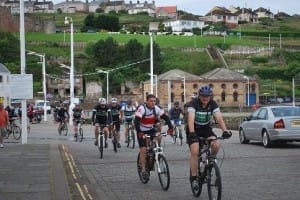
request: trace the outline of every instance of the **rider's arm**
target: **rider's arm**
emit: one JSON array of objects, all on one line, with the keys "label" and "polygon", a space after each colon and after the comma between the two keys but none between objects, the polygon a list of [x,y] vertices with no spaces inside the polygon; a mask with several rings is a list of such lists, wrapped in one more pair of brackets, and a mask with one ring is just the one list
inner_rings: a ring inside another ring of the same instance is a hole
[{"label": "rider's arm", "polygon": [[168,114],[167,116],[164,112],[164,114],[160,116],[163,120],[164,119],[167,124],[169,128],[169,129],[173,129],[173,126],[171,122],[169,116],[168,118]]},{"label": "rider's arm", "polygon": [[136,116],[135,115],[134,122],[134,123],[137,133],[140,133],[141,131],[140,126],[140,122],[141,118],[140,118]]},{"label": "rider's arm", "polygon": [[218,123],[220,128],[221,128],[223,132],[227,130],[227,128],[222,116],[221,112],[219,111],[220,112],[216,112],[215,111],[214,116]]},{"label": "rider's arm", "polygon": [[195,112],[193,111],[196,111],[192,108],[188,108],[188,113],[187,111],[188,119],[188,129],[190,133],[194,133],[195,131],[194,124],[195,116]]},{"label": "rider's arm", "polygon": [[93,108],[92,115],[92,123],[96,122],[95,121],[96,110],[94,109]]}]

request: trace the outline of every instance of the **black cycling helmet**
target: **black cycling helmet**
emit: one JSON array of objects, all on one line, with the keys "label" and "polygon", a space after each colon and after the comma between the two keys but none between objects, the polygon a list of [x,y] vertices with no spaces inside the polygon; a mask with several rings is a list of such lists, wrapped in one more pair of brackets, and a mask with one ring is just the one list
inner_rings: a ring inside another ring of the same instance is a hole
[{"label": "black cycling helmet", "polygon": [[208,86],[205,86],[201,87],[198,91],[198,95],[201,96],[212,96],[213,94],[212,89]]}]

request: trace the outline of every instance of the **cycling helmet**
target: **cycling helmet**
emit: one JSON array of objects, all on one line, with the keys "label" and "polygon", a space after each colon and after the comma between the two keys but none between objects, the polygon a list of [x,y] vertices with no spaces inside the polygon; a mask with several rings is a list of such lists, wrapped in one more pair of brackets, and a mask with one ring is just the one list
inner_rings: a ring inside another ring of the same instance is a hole
[{"label": "cycling helmet", "polygon": [[132,104],[132,100],[130,99],[128,100],[127,101],[127,105],[131,105]]},{"label": "cycling helmet", "polygon": [[102,104],[106,104],[106,99],[104,98],[99,98],[99,103]]},{"label": "cycling helmet", "polygon": [[117,98],[112,98],[111,101],[113,103],[117,103]]},{"label": "cycling helmet", "polygon": [[213,94],[212,89],[208,86],[205,86],[201,87],[198,91],[198,95],[201,96],[212,96]]}]

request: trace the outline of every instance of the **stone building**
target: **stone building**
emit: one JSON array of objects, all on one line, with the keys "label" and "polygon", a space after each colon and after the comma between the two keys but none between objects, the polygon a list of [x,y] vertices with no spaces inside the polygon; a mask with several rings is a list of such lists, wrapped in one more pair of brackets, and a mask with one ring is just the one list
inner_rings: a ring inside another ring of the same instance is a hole
[{"label": "stone building", "polygon": [[[259,100],[259,89],[258,82],[255,78],[246,76],[240,73],[224,68],[216,68],[216,69],[202,75],[198,76],[177,69],[171,70],[161,75],[157,75],[157,85],[156,82],[156,75],[154,76],[153,85],[153,93],[159,97],[161,105],[166,108],[171,106],[175,101],[179,101],[182,105],[190,100],[192,94],[197,94],[198,90],[201,86],[208,85],[213,88],[214,99],[218,102],[220,106],[237,106],[239,107],[248,105],[248,98],[249,100],[249,105],[256,104]],[[151,92],[150,84],[150,80],[143,82],[143,93],[144,97]]]}]

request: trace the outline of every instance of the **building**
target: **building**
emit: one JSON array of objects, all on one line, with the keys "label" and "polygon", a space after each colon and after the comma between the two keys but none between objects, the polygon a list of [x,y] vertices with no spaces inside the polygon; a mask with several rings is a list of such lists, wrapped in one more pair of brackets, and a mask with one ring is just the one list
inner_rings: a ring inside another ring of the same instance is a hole
[{"label": "building", "polygon": [[273,19],[274,18],[274,14],[269,10],[262,7],[260,7],[257,9],[253,11],[258,15],[258,18],[269,18]]},{"label": "building", "polygon": [[223,7],[220,7],[216,6],[210,10],[205,16],[200,18],[202,20],[208,22],[217,23],[222,22],[220,23],[225,23],[227,26],[232,28],[237,26],[238,24],[238,15],[237,15],[233,13],[229,10]]},{"label": "building", "polygon": [[166,17],[172,19],[176,19],[177,17],[177,6],[165,6],[161,7],[157,7],[155,13],[157,18],[158,17]]},{"label": "building", "polygon": [[9,81],[9,77],[11,73],[10,72],[4,65],[0,63],[0,101],[4,103],[4,105],[7,105],[10,99],[10,92]]},{"label": "building", "polygon": [[[53,7],[54,5],[52,1],[40,0],[42,1],[34,0],[27,0],[29,1],[24,1],[24,13],[36,13],[40,12],[45,13],[53,13]],[[3,4],[2,6],[9,8],[11,13],[13,14],[20,13],[20,7],[19,0],[9,0],[4,3]]]},{"label": "building", "polygon": [[155,1],[152,1],[152,3],[147,3],[149,2],[145,1],[143,3],[138,0],[137,3],[133,3],[131,0],[128,5],[127,3],[126,5],[126,9],[128,12],[128,14],[136,14],[141,13],[143,12],[148,13],[149,16],[154,16],[155,14],[155,10],[156,6],[155,5]]},{"label": "building", "polygon": [[165,27],[171,27],[173,32],[178,32],[187,31],[192,31],[194,27],[195,28],[202,29],[206,26],[205,25],[203,21],[189,20],[178,19],[176,20],[167,21],[163,22],[163,23]]},{"label": "building", "polygon": [[[178,101],[183,105],[185,102],[189,101],[192,94],[197,94],[198,90],[201,86],[208,85],[213,88],[213,98],[217,101],[220,106],[234,106],[239,107],[248,105],[248,98],[249,100],[249,105],[257,104],[259,101],[259,91],[258,82],[255,78],[246,76],[240,73],[224,68],[217,68],[200,76],[197,76],[177,69],[171,70],[163,74],[154,76],[153,93],[159,97],[161,105],[165,108],[170,107],[171,103]],[[143,82],[143,93],[144,97],[151,92],[150,80]]]}]

